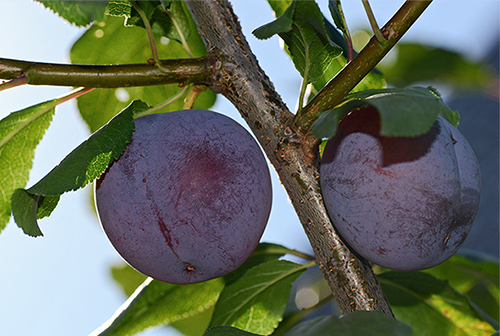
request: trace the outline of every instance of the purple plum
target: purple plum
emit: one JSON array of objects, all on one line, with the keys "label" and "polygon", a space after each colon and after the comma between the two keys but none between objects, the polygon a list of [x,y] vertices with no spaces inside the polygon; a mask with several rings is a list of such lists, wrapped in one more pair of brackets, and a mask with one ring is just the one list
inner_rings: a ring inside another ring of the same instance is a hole
[{"label": "purple plum", "polygon": [[140,117],[135,120],[136,127],[131,141],[119,159],[113,162],[96,184],[96,203],[101,224],[108,238],[119,254],[133,267],[142,273],[160,281],[178,284],[196,283],[224,275],[236,269],[247,259],[257,246],[268,221],[272,200],[272,188],[268,165],[259,146],[250,133],[232,119],[219,113],[203,110],[184,110]]},{"label": "purple plum", "polygon": [[320,180],[325,205],[334,225],[348,245],[363,258],[386,268],[403,271],[414,271],[432,267],[448,259],[460,248],[470,230],[478,208],[480,189],[480,175],[477,160],[470,146],[458,130],[444,119],[439,116],[427,133],[416,137],[387,137],[380,135],[380,120],[377,110],[369,105],[350,112],[340,121],[336,135],[329,140],[325,148],[321,163]]}]

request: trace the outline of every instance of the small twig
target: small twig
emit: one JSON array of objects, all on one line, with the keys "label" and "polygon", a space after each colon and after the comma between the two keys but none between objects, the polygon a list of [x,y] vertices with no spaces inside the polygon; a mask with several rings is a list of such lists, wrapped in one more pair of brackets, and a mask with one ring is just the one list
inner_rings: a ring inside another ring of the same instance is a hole
[{"label": "small twig", "polygon": [[[158,85],[179,83],[192,84],[207,84],[210,65],[208,56],[194,59],[174,59],[161,61],[164,71],[148,63],[140,64],[94,65],[85,65],[63,64],[33,62],[0,58],[0,78],[14,80],[19,79],[20,86],[27,80],[29,85],[44,85],[78,87],[114,88],[125,87]],[[14,86],[8,82],[1,85]]]},{"label": "small twig", "polygon": [[363,5],[366,13],[368,17],[372,30],[377,39],[380,43],[386,43],[386,40],[382,32],[379,27],[375,17],[368,0],[362,0]]},{"label": "small twig", "polygon": [[184,104],[183,109],[192,109],[196,100],[201,92],[203,92],[206,88],[206,87],[198,85],[193,85],[195,86],[192,86],[187,95],[184,101]]}]

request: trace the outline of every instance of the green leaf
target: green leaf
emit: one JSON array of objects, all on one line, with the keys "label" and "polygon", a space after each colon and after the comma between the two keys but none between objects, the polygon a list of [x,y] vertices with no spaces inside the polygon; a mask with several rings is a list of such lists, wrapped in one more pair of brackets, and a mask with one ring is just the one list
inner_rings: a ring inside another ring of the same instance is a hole
[{"label": "green leaf", "polygon": [[226,326],[220,326],[209,329],[203,336],[261,336],[258,334],[250,333],[237,328]]},{"label": "green leaf", "polygon": [[133,114],[146,110],[148,106],[144,102],[136,101],[76,148],[69,154],[54,168],[36,184],[27,190],[17,189],[12,198],[12,211],[17,225],[22,228],[25,233],[32,236],[38,236],[42,234],[36,221],[41,215],[37,216],[37,213],[46,216],[55,208],[56,199],[63,193],[81,188],[99,177],[113,160],[117,159],[125,149],[132,136],[134,128]]},{"label": "green leaf", "polygon": [[127,297],[131,296],[135,291],[147,278],[147,276],[137,271],[127,264],[123,262],[121,265],[111,266],[111,274],[113,278],[120,286]]},{"label": "green leaf", "polygon": [[412,87],[414,88],[369,90],[355,93],[350,95],[335,108],[324,112],[325,116],[320,116],[312,126],[313,133],[318,138],[331,138],[335,133],[337,124],[334,122],[339,120],[350,111],[365,105],[370,105],[376,108],[380,116],[381,125],[380,134],[384,136],[404,136],[413,137],[423,134],[428,131],[439,115],[456,125],[458,120],[458,113],[451,110],[433,90],[421,87]]},{"label": "green leaf", "polygon": [[[328,20],[324,17],[325,30],[327,35],[329,38],[331,40],[342,48],[343,52],[343,56],[341,56],[335,60],[338,60],[343,57],[344,59],[344,63],[346,63],[346,59],[345,55],[348,55],[348,47],[346,39]],[[357,54],[354,50],[354,55],[358,55]]]},{"label": "green leaf", "polygon": [[148,278],[120,308],[109,321],[95,331],[92,335],[108,336],[127,335],[132,335],[150,328],[178,321],[211,308],[215,303],[224,285],[222,278],[218,278],[208,281],[195,284],[185,285],[178,285],[170,284]]},{"label": "green leaf", "polygon": [[94,21],[99,21],[103,19],[106,8],[108,4],[108,0],[97,0],[93,1],[79,0],[60,0],[56,1],[44,0],[36,0],[43,4],[46,8],[51,10],[69,22],[77,26],[85,26]]},{"label": "green leaf", "polygon": [[[131,296],[135,291],[148,277],[137,271],[124,262],[122,265],[112,266],[111,271],[113,278],[120,286],[127,297]],[[175,322],[171,322],[170,325],[178,330],[183,334],[187,336],[197,336],[202,335],[207,328],[211,318],[213,310],[213,307],[206,309],[201,312],[182,319]]]},{"label": "green leaf", "polygon": [[340,0],[329,0],[328,3],[328,7],[335,24],[338,29],[342,31],[345,35],[348,35],[348,31],[346,22],[345,21]]},{"label": "green leaf", "polygon": [[[288,253],[293,253],[293,251],[280,245],[268,243],[260,243],[247,261],[238,269],[223,277],[224,282],[228,284],[233,282],[240,278],[247,270],[261,263],[271,260],[275,260],[283,256]],[[111,271],[114,279],[121,287],[126,295],[130,296],[136,289],[146,278],[146,276],[138,272],[125,263],[123,265],[112,267]],[[212,307],[200,313],[170,324],[177,329],[188,335],[201,335],[208,325],[212,315]]]},{"label": "green leaf", "polygon": [[[90,27],[72,47],[70,55],[72,63],[79,64],[110,64],[143,63],[151,57],[151,51],[145,30],[137,27],[123,27],[123,18],[107,17],[106,21]],[[89,93],[78,98],[77,102],[80,113],[92,132],[98,129],[129,104],[131,100],[141,99],[152,106],[160,103],[172,96],[179,91],[178,84],[168,85],[111,89],[96,89]],[[186,54],[181,45],[173,40],[164,45],[158,38],[157,45],[159,54],[162,59],[172,59],[185,58]],[[197,99],[193,108],[208,109],[215,103],[216,95],[210,90],[204,90]],[[183,99],[180,99],[161,111],[166,112],[183,109]]]},{"label": "green leaf", "polygon": [[284,311],[290,292],[292,283],[309,265],[299,265],[285,260],[273,260],[258,265],[250,269],[236,281],[226,286],[217,302],[209,328],[222,325],[231,326],[247,331],[266,335],[271,333],[282,319]]},{"label": "green leaf", "polygon": [[466,295],[484,312],[498,323],[500,296],[498,279],[500,278],[499,271],[499,263],[491,261],[474,262],[464,256],[454,255],[447,261],[435,267],[422,271],[430,274],[439,279],[448,281],[451,286],[460,292]]},{"label": "green leaf", "polygon": [[[195,57],[201,56],[205,54],[206,50],[190,13],[185,5],[184,1],[138,1],[137,3],[146,14],[151,25],[153,33],[181,42],[183,38],[187,40],[189,46]],[[138,14],[128,1],[112,0],[109,5],[108,14],[114,16],[121,16],[126,17],[125,25],[130,27],[135,26],[144,28],[144,24]]]},{"label": "green leaf", "polygon": [[297,325],[289,331],[285,333],[285,336],[322,336],[326,335],[345,336],[359,335],[368,336],[412,336],[412,329],[407,325],[383,314],[384,313],[373,311],[358,311],[346,314],[339,317],[333,316],[322,316],[308,320]]},{"label": "green leaf", "polygon": [[240,278],[247,271],[256,265],[264,263],[272,260],[276,260],[285,255],[293,252],[294,251],[282,246],[277,244],[267,243],[259,243],[257,247],[249,258],[236,270],[230,273],[224,277],[227,285],[231,284]]},{"label": "green leaf", "polygon": [[467,297],[453,289],[446,281],[439,280],[424,272],[393,272],[379,274],[378,279],[382,288],[388,299],[396,318],[412,327],[415,335],[465,336],[471,335],[482,336],[491,335],[495,330],[477,311],[470,303]]},{"label": "green leaf", "polygon": [[207,329],[213,313],[213,306],[207,309],[206,309],[199,313],[190,316],[184,319],[179,320],[169,324],[180,332],[183,336],[202,336]]},{"label": "green leaf", "polygon": [[[348,53],[348,47],[344,37],[334,28],[332,24],[325,19],[324,21],[327,34],[329,38],[343,48],[343,55],[335,59],[326,70],[324,74],[313,83],[313,87],[311,91],[310,98],[314,97],[332,78],[346,66],[347,62],[346,56]],[[351,92],[352,93],[369,90],[378,89],[382,89],[386,87],[385,75],[376,69],[373,69],[355,86]],[[357,55],[355,51],[353,55]]]},{"label": "green leaf", "polygon": [[[309,99],[311,99],[347,64],[347,58],[343,55],[347,55],[348,51],[347,52],[348,47],[345,39],[323,15],[322,23],[323,22],[326,35],[330,41],[341,47],[344,54],[332,59],[329,65],[324,69],[324,73],[314,81]],[[352,93],[360,91],[385,88],[386,82],[382,73],[375,69],[374,69],[358,83],[355,88],[351,91]],[[283,15],[293,1],[278,1],[268,0],[268,2],[277,16]]]},{"label": "green leaf", "polygon": [[[140,7],[144,12],[150,22],[151,18],[157,7],[159,6],[161,7],[160,1],[156,0],[142,0],[140,1],[135,1],[136,5]],[[126,19],[125,24],[127,26],[138,26],[144,28],[144,24],[141,18],[138,13],[132,5],[131,11],[131,15]]]},{"label": "green leaf", "polygon": [[402,87],[410,85],[413,83],[430,82],[445,83],[452,86],[456,89],[484,89],[491,85],[491,82],[495,75],[494,70],[487,65],[479,61],[472,61],[462,54],[452,51],[420,44],[404,43],[396,44],[394,51],[397,59],[392,64],[381,63],[379,67],[384,73],[387,79],[393,86]]},{"label": "green leaf", "polygon": [[293,16],[295,8],[295,3],[297,2],[292,2],[290,6],[286,10],[284,13],[275,20],[256,29],[252,32],[254,36],[260,39],[267,39],[271,37],[276,34],[292,31]]},{"label": "green leaf", "polygon": [[53,211],[59,200],[59,196],[48,196],[46,197],[39,195],[32,194],[24,189],[15,189],[11,197],[12,211],[15,220],[19,227],[23,229],[24,233],[34,237],[41,236],[43,235],[37,223],[37,218],[43,218],[37,215],[42,211],[49,212]]},{"label": "green leaf", "polygon": [[131,16],[132,5],[131,4],[128,0],[109,0],[108,6],[106,11],[105,14],[108,15],[114,16],[123,17],[127,18]]},{"label": "green leaf", "polygon": [[58,103],[57,99],[35,105],[16,112],[11,113],[0,121],[0,232],[4,229],[9,220],[11,213],[11,196],[15,189],[25,187],[28,180],[36,147],[50,124],[55,111],[55,107]]},{"label": "green leaf", "polygon": [[186,12],[181,1],[174,1],[169,4],[167,11],[162,6],[158,6],[155,10],[151,19],[151,24],[154,32],[171,39],[181,42],[183,37],[188,40],[192,32],[190,24],[190,12],[186,13]]},{"label": "green leaf", "polygon": [[285,41],[295,66],[303,78],[309,83],[314,82],[323,75],[334,59],[341,55],[343,49],[329,39],[326,33],[322,14],[315,1],[297,1],[293,15],[293,19],[292,30],[288,32],[282,32],[278,35]]}]

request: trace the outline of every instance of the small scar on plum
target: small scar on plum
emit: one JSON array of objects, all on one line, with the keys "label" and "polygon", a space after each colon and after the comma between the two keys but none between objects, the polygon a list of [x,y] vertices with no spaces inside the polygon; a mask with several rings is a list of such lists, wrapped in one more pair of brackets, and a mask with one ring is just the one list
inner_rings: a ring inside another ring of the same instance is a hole
[{"label": "small scar on plum", "polygon": [[194,267],[188,263],[187,262],[185,268],[188,274],[189,274],[195,270],[195,267]]},{"label": "small scar on plum", "polygon": [[450,236],[450,234],[447,234],[447,235],[444,240],[443,244],[446,245],[449,240]]},{"label": "small scar on plum", "polygon": [[142,180],[143,183],[146,183],[147,181],[146,177],[145,179],[144,177]]}]

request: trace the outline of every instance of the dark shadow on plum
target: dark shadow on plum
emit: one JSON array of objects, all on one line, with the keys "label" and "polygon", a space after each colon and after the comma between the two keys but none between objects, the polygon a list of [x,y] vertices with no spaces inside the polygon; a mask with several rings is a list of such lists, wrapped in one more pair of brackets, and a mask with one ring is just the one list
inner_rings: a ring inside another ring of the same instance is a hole
[{"label": "dark shadow on plum", "polygon": [[386,137],[380,135],[380,118],[376,109],[370,106],[366,106],[353,111],[344,117],[339,124],[336,135],[331,139],[327,143],[322,160],[327,163],[332,162],[337,152],[338,147],[345,137],[353,133],[364,133],[372,136],[378,140],[382,147],[382,167],[386,167],[394,164],[414,161],[425,155],[430,149],[440,131],[438,121],[435,122],[427,133],[417,137]]}]

